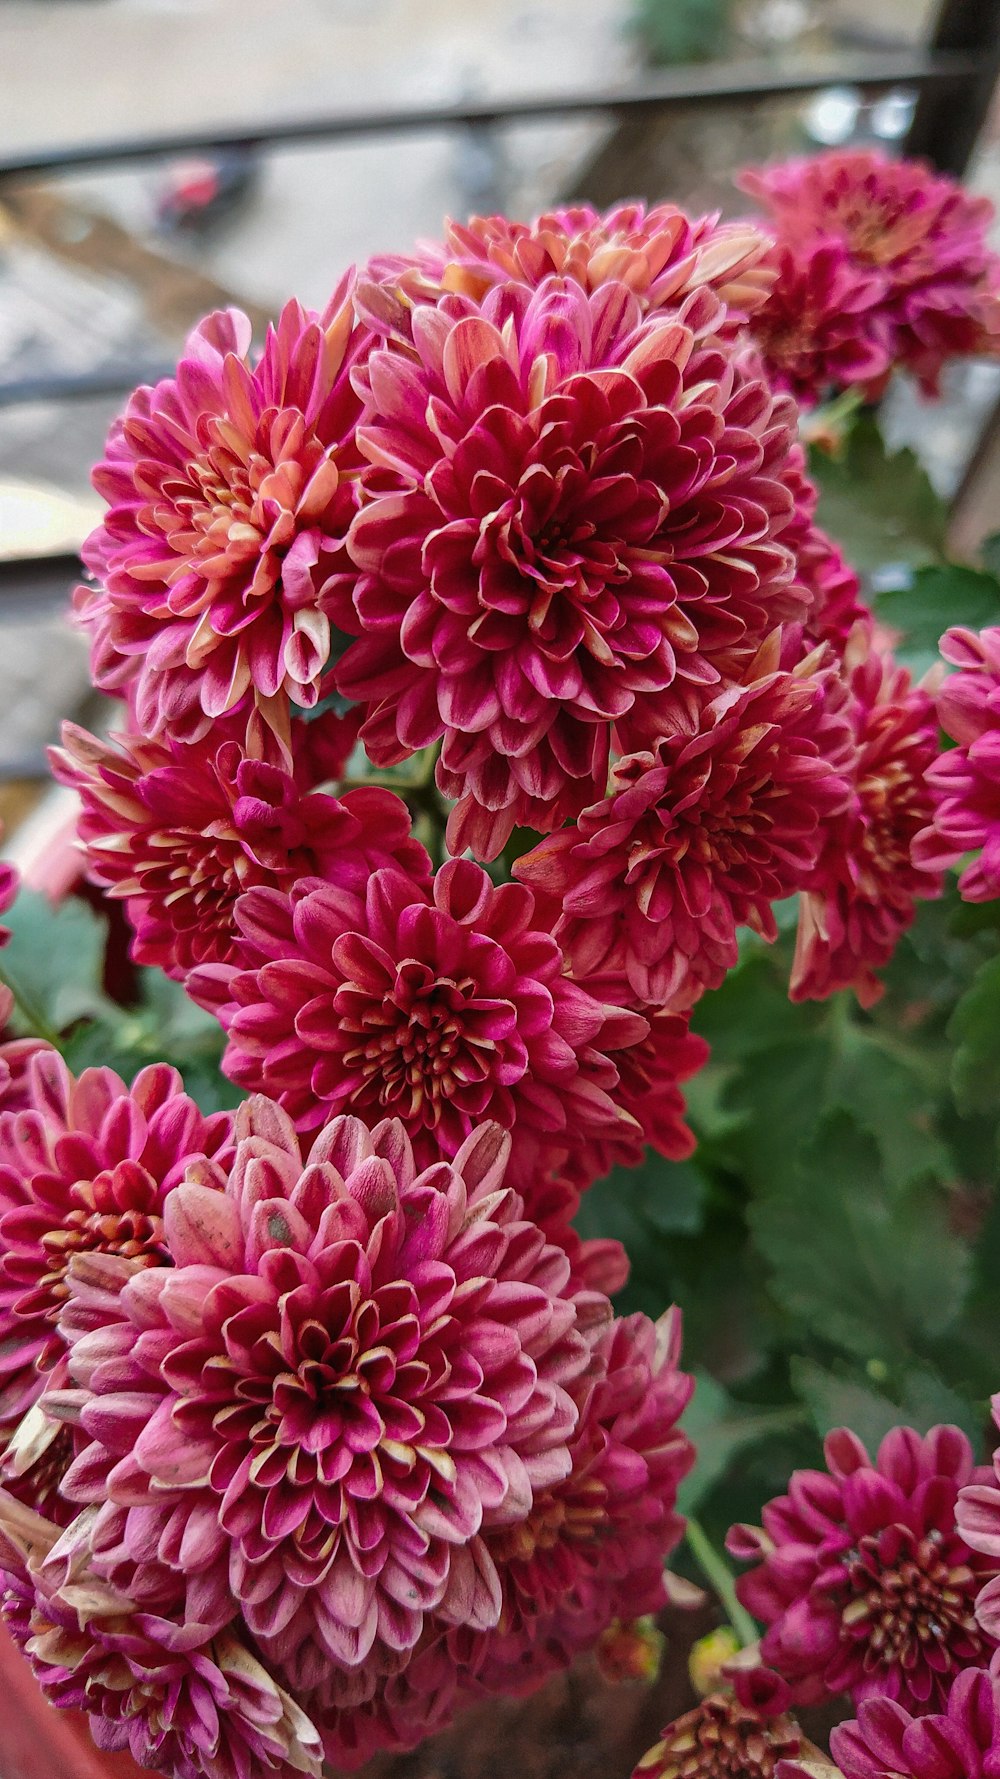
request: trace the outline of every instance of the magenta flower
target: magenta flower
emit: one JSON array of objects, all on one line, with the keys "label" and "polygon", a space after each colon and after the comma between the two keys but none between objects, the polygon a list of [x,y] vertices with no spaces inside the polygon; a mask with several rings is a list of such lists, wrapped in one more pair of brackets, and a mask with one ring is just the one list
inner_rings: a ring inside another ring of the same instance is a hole
[{"label": "magenta flower", "polygon": [[191,334],[175,377],[136,392],[109,436],[105,461],[94,471],[94,483],[109,505],[108,517],[87,543],[83,557],[99,584],[78,591],[79,616],[92,633],[92,673],[102,690],[128,693],[140,733],[196,740],[224,713],[256,702],[280,733],[287,718],[281,701],[313,705],[331,650],[330,616],[339,580],[355,578],[343,545],[356,507],[355,483],[360,463],[353,436],[359,410],[349,377],[367,338],[355,325],[351,279],[344,280],[321,317],[288,302],[255,367],[250,364],[250,322],[236,310],[214,314]]},{"label": "magenta flower", "polygon": [[[676,308],[696,289],[709,287],[740,322],[761,306],[773,282],[769,238],[757,227],[745,221],[721,223],[717,214],[691,219],[669,202],[649,208],[637,201],[616,205],[603,215],[588,204],[555,209],[524,225],[501,216],[474,217],[465,225],[448,220],[443,242],[424,245],[412,256],[386,256],[372,261],[367,269],[373,279],[410,300],[436,300],[444,294],[460,294],[479,301],[493,285],[512,280],[536,288],[552,275],[572,279],[590,294],[607,281],[619,281],[638,297],[644,309]],[[368,293],[362,285],[362,307]]]},{"label": "magenta flower", "polygon": [[853,757],[848,769],[853,794],[849,809],[827,826],[823,851],[803,894],[790,990],[791,1000],[824,999],[841,988],[851,987],[864,1008],[873,1004],[884,991],[874,972],[889,960],[902,933],[913,923],[917,900],[934,899],[941,891],[941,873],[914,844],[934,815],[936,795],[928,776],[939,746],[933,704],[927,692],[911,685],[909,674],[873,644],[869,625],[858,625],[848,644],[844,662],[845,711],[854,734]]},{"label": "magenta flower", "polygon": [[[603,1004],[564,976],[562,952],[549,934],[534,925],[532,896],[517,884],[495,888],[483,869],[467,860],[452,860],[437,873],[431,890],[396,870],[376,870],[363,890],[306,879],[288,892],[250,890],[235,909],[244,969],[218,973],[220,1015],[230,1037],[223,1068],[238,1084],[263,1088],[280,1101],[301,1131],[313,1131],[335,1114],[353,1112],[371,1123],[388,1114],[402,1119],[421,1165],[455,1154],[481,1120],[494,1119],[512,1133],[516,1178],[527,1196],[534,1176],[562,1167],[595,1178],[592,1145],[620,1140],[636,1128],[629,1114],[617,1104],[615,1052],[645,1037],[647,1023],[637,1015]],[[195,989],[212,993],[211,970],[195,977]]]},{"label": "magenta flower", "polygon": [[816,865],[828,823],[847,803],[848,787],[835,768],[847,734],[827,710],[824,676],[809,674],[809,661],[792,673],[780,669],[777,631],[754,661],[746,684],[731,686],[702,708],[694,732],[666,736],[650,751],[623,757],[612,770],[610,795],[517,862],[517,874],[558,910],[554,933],[568,956],[574,976],[607,998],[684,1009],[707,987],[716,986],[737,959],[737,927],[748,923],[770,940],[777,936],[770,904],[802,886]]},{"label": "magenta flower", "polygon": [[996,1645],[973,1616],[978,1591],[996,1572],[996,1564],[974,1553],[956,1525],[955,1511],[960,1489],[988,1478],[989,1471],[974,1468],[970,1443],[956,1427],[936,1427],[924,1439],[908,1427],[895,1429],[882,1440],[874,1465],[857,1437],[844,1428],[829,1435],[824,1446],[828,1471],[795,1471],[786,1494],[764,1507],[763,1528],[733,1527],[727,1544],[732,1554],[760,1565],[737,1582],[739,1600],[768,1627],[761,1643],[762,1658],[788,1681],[797,1704],[816,1704],[832,1693],[849,1692],[855,1704],[877,1698],[896,1701],[915,1715],[943,1709],[954,1675],[964,1667],[985,1667]]},{"label": "magenta flower", "polygon": [[622,748],[637,746],[637,734],[750,657],[772,626],[805,606],[782,535],[793,510],[781,473],[795,425],[792,404],[772,396],[753,355],[716,332],[726,313],[708,291],[696,292],[677,315],[642,315],[638,301],[622,283],[605,283],[589,296],[576,282],[552,277],[535,289],[501,283],[478,303],[457,295],[411,308],[409,338],[392,337],[357,376],[375,416],[358,433],[371,462],[399,479],[395,489],[373,479],[349,539],[361,575],[354,598],[337,606],[336,622],[356,637],[334,670],[339,690],[367,707],[362,736],[375,762],[387,765],[443,738],[437,782],[458,803],[449,826],[449,846],[493,858],[517,823],[548,832],[603,793],[613,724]]},{"label": "magenta flower", "polygon": [[991,1674],[974,1668],[956,1675],[943,1710],[937,1714],[916,1717],[891,1699],[874,1698],[859,1705],[857,1721],[839,1724],[831,1733],[831,1750],[845,1779],[1000,1779],[1000,1687]]},{"label": "magenta flower", "polygon": [[238,1111],[236,1157],[221,1191],[219,1169],[170,1193],[164,1212],[171,1268],[138,1270],[73,1344],[70,1368],[78,1390],[61,1393],[56,1407],[94,1442],[75,1462],[65,1483],[68,1498],[111,1503],[98,1513],[94,1542],[110,1575],[132,1552],[202,1572],[207,1593],[214,1569],[279,1681],[301,1697],[324,1684],[330,1669],[360,1671],[364,1686],[405,1666],[429,1615],[453,1625],[485,1630],[498,1621],[502,1590],[486,1534],[529,1517],[534,1501],[570,1473],[580,1391],[611,1306],[586,1292],[577,1306],[567,1257],[522,1218],[521,1201],[502,1183],[510,1145],[495,1125],[476,1131],[454,1158],[417,1174],[406,1132],[393,1120],[369,1132],[357,1119],[335,1119],[316,1140],[306,1165],[291,1123],[271,1102],[255,1098]]},{"label": "magenta flower", "polygon": [[110,744],[69,723],[63,725],[63,748],[49,750],[56,778],[79,791],[84,808],[78,828],[93,879],[124,901],[134,932],[133,955],[139,963],[162,968],[169,976],[183,981],[202,964],[228,964],[239,956],[233,909],[239,896],[253,885],[287,890],[301,878],[318,876],[361,889],[373,870],[393,863],[419,881],[429,881],[430,863],[421,845],[410,838],[410,818],[404,802],[387,790],[364,786],[341,799],[300,788],[272,745],[272,759],[248,758],[245,739],[207,739],[191,746],[168,739],[120,735]]},{"label": "magenta flower", "polygon": [[968,852],[979,852],[979,857],[965,867],[959,879],[960,894],[970,902],[988,901],[1000,897],[1000,628],[991,627],[977,634],[960,628],[948,631],[939,646],[944,659],[960,670],[946,679],[937,696],[938,719],[948,735],[959,745],[937,757],[927,776],[938,796],[931,825],[914,838],[913,857],[929,869],[940,870],[956,865]]},{"label": "magenta flower", "polygon": [[[32,1535],[44,1553],[9,1576],[4,1619],[25,1653],[46,1698],[54,1705],[86,1712],[91,1734],[99,1750],[127,1750],[138,1764],[180,1779],[292,1779],[298,1774],[320,1779],[322,1754],[318,1733],[308,1718],[231,1628],[208,1636],[204,1626],[142,1612],[94,1574],[85,1516],[56,1539],[57,1529],[33,1514]],[[14,1546],[4,1523],[10,1516],[19,1532],[25,1516],[12,1513],[13,1504],[0,1497],[0,1538],[6,1563]]]},{"label": "magenta flower", "polygon": [[891,367],[894,338],[888,323],[878,310],[885,289],[881,276],[860,269],[841,240],[818,237],[804,246],[779,240],[774,249],[776,279],[766,302],[752,317],[751,328],[775,386],[790,391],[801,403],[814,404],[830,391],[855,385],[876,387]]},{"label": "magenta flower", "polygon": [[779,242],[791,251],[809,284],[822,289],[826,274],[812,268],[829,257],[831,241],[839,244],[854,278],[869,292],[867,326],[860,330],[867,345],[880,352],[887,341],[890,358],[912,370],[928,393],[934,393],[942,366],[951,356],[996,351],[1000,348],[1000,259],[987,248],[986,235],[994,213],[988,200],[970,195],[960,185],[917,162],[893,161],[865,150],[845,150],[744,172],[739,184],[769,209]]},{"label": "magenta flower", "polygon": [[163,1231],[164,1201],[194,1160],[222,1155],[230,1139],[231,1119],[227,1112],[206,1117],[183,1091],[178,1072],[160,1063],[142,1070],[130,1088],[109,1069],[88,1069],[75,1081],[57,1051],[41,1050],[27,1063],[25,1091],[27,1110],[0,1110],[0,1425],[16,1422],[37,1398],[66,1349],[58,1323],[67,1295],[66,1270],[74,1255],[96,1251],[123,1256],[145,1268],[169,1264]]}]

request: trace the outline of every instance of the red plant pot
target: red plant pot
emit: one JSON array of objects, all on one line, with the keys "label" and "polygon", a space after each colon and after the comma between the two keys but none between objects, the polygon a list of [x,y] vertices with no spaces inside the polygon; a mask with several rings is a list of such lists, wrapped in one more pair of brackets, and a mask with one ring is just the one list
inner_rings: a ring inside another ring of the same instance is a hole
[{"label": "red plant pot", "polygon": [[55,1708],[44,1699],[27,1663],[2,1625],[0,1629],[0,1779],[141,1779],[146,1770],[140,1769],[128,1755],[104,1753],[94,1748],[84,1715]]}]

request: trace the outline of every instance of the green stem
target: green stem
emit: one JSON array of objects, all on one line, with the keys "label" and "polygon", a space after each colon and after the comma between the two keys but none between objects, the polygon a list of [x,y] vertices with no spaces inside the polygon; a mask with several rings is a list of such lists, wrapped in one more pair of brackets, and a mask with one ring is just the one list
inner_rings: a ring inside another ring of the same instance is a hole
[{"label": "green stem", "polygon": [[12,975],[8,967],[5,965],[0,968],[0,982],[10,990],[19,1008],[24,1021],[29,1027],[32,1034],[57,1049],[60,1047],[58,1034]]},{"label": "green stem", "polygon": [[725,1560],[715,1548],[700,1524],[695,1518],[687,1516],[686,1538],[693,1555],[716,1593],[732,1628],[742,1647],[749,1647],[759,1642],[759,1630],[751,1615],[742,1607],[736,1596],[733,1576]]}]

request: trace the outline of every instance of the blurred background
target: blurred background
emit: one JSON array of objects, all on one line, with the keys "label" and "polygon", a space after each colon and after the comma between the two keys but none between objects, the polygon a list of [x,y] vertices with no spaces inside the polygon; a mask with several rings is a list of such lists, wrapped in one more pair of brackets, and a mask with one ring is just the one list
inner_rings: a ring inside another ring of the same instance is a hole
[{"label": "blurred background", "polygon": [[[236,301],[260,328],[290,293],[320,307],[349,262],[438,233],[442,217],[501,209],[519,217],[577,196],[605,205],[627,195],[737,214],[744,206],[730,179],[741,164],[814,147],[879,142],[891,151],[917,150],[1000,198],[1000,137],[994,87],[1000,40],[999,0],[786,0],[405,0],[0,0],[0,812],[12,828],[38,803],[44,745],[88,697],[84,649],[62,616],[79,545],[99,513],[88,479],[110,420],[134,384],[167,372],[190,326],[210,308]],[[944,403],[930,410],[905,388],[892,395],[891,433],[918,445],[939,488],[954,501],[959,544],[998,525],[997,368],[973,364],[956,372]]]}]

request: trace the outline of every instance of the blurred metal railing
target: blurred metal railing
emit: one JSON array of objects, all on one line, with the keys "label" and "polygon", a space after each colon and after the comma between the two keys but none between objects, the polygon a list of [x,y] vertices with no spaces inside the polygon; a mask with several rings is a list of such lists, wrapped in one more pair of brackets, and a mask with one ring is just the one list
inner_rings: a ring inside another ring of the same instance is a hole
[{"label": "blurred metal railing", "polygon": [[[0,193],[17,182],[56,178],[88,168],[127,164],[235,148],[275,148],[311,142],[424,133],[460,128],[493,130],[526,121],[568,119],[589,114],[624,119],[719,106],[746,107],[814,93],[835,84],[854,86],[867,98],[898,86],[917,90],[918,100],[906,151],[918,153],[942,169],[959,174],[967,164],[987,114],[1000,69],[1000,0],[943,0],[927,48],[835,55],[796,70],[776,70],[771,62],[685,66],[652,75],[623,90],[595,90],[322,115],[227,128],[161,134],[58,146],[0,157]],[[0,385],[0,405],[121,393],[170,369],[163,365],[124,364],[82,373],[29,376]],[[0,562],[0,611],[28,596],[43,601],[62,573],[68,580],[71,558],[40,558],[31,573],[25,561]]]}]

